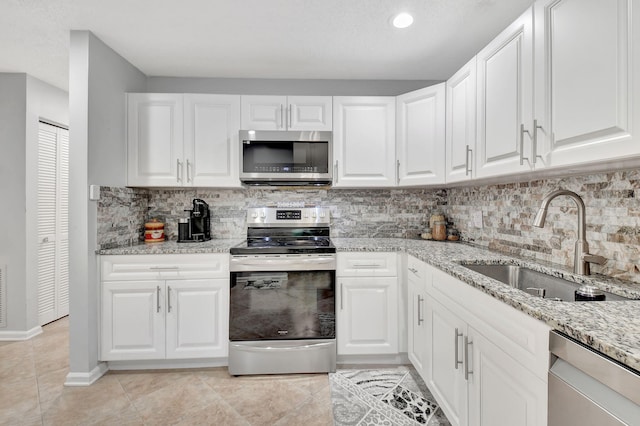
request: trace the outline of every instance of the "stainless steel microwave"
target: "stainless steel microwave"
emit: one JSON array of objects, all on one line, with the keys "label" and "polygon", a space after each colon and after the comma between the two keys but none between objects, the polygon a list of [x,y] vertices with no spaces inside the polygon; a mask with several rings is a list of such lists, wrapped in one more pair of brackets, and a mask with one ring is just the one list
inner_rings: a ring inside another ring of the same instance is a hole
[{"label": "stainless steel microwave", "polygon": [[332,183],[332,133],[328,131],[263,131],[241,130],[239,134],[240,150],[240,179],[244,184],[259,185],[327,185]]}]

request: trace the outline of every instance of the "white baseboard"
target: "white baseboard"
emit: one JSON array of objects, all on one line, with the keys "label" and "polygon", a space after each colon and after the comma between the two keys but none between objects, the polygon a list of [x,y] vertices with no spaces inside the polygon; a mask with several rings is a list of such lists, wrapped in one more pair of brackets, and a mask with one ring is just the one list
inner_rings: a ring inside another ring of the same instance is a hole
[{"label": "white baseboard", "polygon": [[66,378],[64,385],[67,386],[89,386],[92,384],[105,374],[109,369],[107,363],[101,361],[93,370],[87,373],[73,372],[69,372]]},{"label": "white baseboard", "polygon": [[43,332],[42,327],[38,326],[26,331],[13,331],[9,330],[5,331],[0,331],[0,341],[19,341],[28,340],[42,333]]},{"label": "white baseboard", "polygon": [[108,370],[154,370],[170,369],[199,368],[226,367],[228,366],[228,358],[209,359],[161,360],[118,361],[112,361],[108,362]]}]

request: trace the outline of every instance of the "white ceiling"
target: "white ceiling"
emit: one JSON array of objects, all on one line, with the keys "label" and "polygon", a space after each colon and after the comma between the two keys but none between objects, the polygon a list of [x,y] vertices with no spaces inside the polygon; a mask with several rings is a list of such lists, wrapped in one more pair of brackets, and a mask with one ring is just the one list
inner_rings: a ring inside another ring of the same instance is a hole
[{"label": "white ceiling", "polygon": [[[445,80],[530,5],[532,0],[153,0],[0,0],[0,72],[24,72],[63,89],[68,90],[68,50],[70,30],[89,30],[149,76],[248,78],[413,80]],[[390,25],[390,17],[401,11],[411,12],[415,19],[413,26],[399,31]]]}]

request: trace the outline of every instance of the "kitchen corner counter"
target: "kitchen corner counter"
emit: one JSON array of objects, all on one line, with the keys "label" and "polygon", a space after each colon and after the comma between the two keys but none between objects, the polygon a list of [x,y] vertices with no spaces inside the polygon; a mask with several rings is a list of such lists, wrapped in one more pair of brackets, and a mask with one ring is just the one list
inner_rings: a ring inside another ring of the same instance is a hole
[{"label": "kitchen corner counter", "polygon": [[552,328],[568,335],[594,349],[640,372],[640,300],[593,302],[558,302],[533,296],[492,279],[464,267],[460,263],[480,263],[513,264],[561,277],[574,282],[592,284],[605,290],[629,297],[640,299],[640,284],[632,284],[595,275],[587,277],[576,275],[563,268],[493,252],[486,249],[462,243],[396,239],[390,238],[334,238],[333,241],[339,252],[364,251],[398,251],[407,253],[435,267],[533,317],[544,322]]},{"label": "kitchen corner counter", "polygon": [[158,243],[143,243],[107,249],[103,249],[97,250],[96,254],[103,255],[128,255],[151,254],[183,254],[206,253],[228,253],[230,248],[241,243],[245,239],[213,239],[208,241],[196,243],[178,243],[175,240]]}]

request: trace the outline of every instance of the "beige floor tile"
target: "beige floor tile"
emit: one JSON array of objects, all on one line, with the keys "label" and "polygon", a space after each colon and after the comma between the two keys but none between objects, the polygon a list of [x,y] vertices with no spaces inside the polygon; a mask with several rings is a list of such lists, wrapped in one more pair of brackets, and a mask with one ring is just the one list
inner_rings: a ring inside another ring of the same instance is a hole
[{"label": "beige floor tile", "polygon": [[23,421],[35,418],[39,418],[40,414],[36,378],[32,377],[21,381],[6,381],[0,382],[0,424],[21,424]]},{"label": "beige floor tile", "polygon": [[274,426],[304,425],[305,426],[326,426],[333,425],[333,415],[330,397],[318,396],[314,395],[298,407],[288,413],[281,419],[274,424]]},{"label": "beige floor tile", "polygon": [[289,384],[286,376],[248,376],[235,378],[218,380],[211,376],[205,381],[220,394],[222,398],[252,425],[272,425],[283,417],[290,411],[296,408],[310,396],[309,392],[305,389]]},{"label": "beige floor tile", "polygon": [[69,370],[67,366],[59,370],[39,375],[37,379],[40,405],[42,410],[45,411],[49,409],[52,403],[54,403],[63,393],[65,389],[64,383]]},{"label": "beige floor tile", "polygon": [[131,404],[122,387],[118,381],[111,377],[103,377],[91,386],[85,387],[65,387],[62,393],[56,399],[52,401],[47,409],[43,411],[44,425],[57,425],[61,424],[82,425],[101,421],[105,419],[116,417],[131,410]]},{"label": "beige floor tile", "polygon": [[116,378],[121,384],[131,401],[135,402],[139,398],[147,396],[152,393],[167,387],[175,389],[176,383],[182,379],[196,377],[196,374],[188,370],[177,372],[173,371],[161,372],[142,371],[130,372],[122,372],[108,373],[108,375]]},{"label": "beige floor tile", "polygon": [[183,417],[183,419],[176,425],[183,426],[197,426],[214,425],[237,426],[250,426],[252,425],[235,410],[221,398],[218,397],[212,402],[204,408]]},{"label": "beige floor tile", "polygon": [[30,341],[16,342],[12,345],[8,345],[0,347],[0,383],[19,381],[35,378],[36,374],[34,367],[34,362],[33,349]]},{"label": "beige floor tile", "polygon": [[[37,344],[39,343],[34,342],[34,356],[36,371],[37,374],[45,374],[50,372],[59,370],[69,366],[69,355],[68,338],[57,338],[54,336],[49,338],[50,342]],[[57,343],[51,343],[55,341]]]},{"label": "beige floor tile", "polygon": [[145,395],[142,395],[132,402],[136,409],[146,424],[168,424],[180,421],[186,416],[196,413],[213,402],[218,398],[217,394],[198,377],[194,375],[190,374],[188,376],[176,378],[171,386],[166,386]]}]

